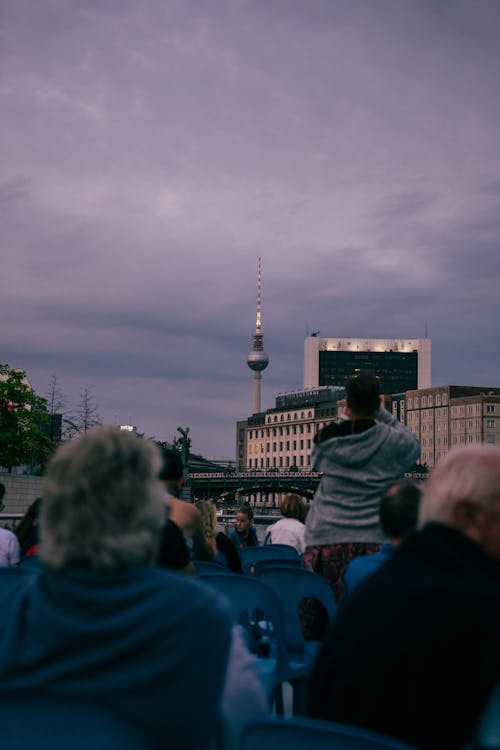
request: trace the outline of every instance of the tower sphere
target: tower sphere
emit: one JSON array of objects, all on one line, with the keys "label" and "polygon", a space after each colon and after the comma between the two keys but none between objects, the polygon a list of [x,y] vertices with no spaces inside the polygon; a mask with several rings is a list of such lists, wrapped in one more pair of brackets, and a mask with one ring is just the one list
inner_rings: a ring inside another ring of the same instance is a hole
[{"label": "tower sphere", "polygon": [[267,354],[263,351],[259,351],[253,350],[248,354],[247,359],[247,363],[250,369],[254,371],[260,372],[264,370],[267,366],[269,362],[269,358]]}]

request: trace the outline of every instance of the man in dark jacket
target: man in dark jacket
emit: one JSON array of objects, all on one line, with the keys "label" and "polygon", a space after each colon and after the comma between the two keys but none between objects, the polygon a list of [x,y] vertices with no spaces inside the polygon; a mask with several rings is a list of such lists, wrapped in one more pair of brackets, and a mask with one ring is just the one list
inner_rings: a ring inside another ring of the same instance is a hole
[{"label": "man in dark jacket", "polygon": [[459,750],[470,739],[487,698],[500,675],[500,450],[481,446],[450,452],[435,468],[425,490],[420,509],[421,530],[408,537],[380,570],[361,584],[346,601],[327,636],[310,680],[310,712],[313,716],[352,724],[404,739],[426,750]]}]

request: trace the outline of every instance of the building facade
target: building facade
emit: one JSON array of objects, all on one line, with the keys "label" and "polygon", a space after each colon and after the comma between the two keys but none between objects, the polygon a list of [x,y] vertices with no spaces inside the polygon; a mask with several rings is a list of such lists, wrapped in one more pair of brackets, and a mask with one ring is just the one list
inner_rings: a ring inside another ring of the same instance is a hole
[{"label": "building facade", "polygon": [[319,387],[277,395],[275,407],[237,423],[236,459],[238,468],[247,467],[251,469],[305,469],[311,466],[310,459],[314,435],[326,424],[335,419],[337,415],[337,404],[344,395],[344,389],[333,387]]},{"label": "building facade", "polygon": [[407,391],[402,400],[400,395],[393,398],[392,405],[393,413],[411,429],[421,442],[421,462],[431,467],[452,448],[483,443],[500,445],[500,388],[491,388],[449,385],[445,386]]},{"label": "building facade", "polygon": [[380,388],[383,393],[400,393],[411,389],[431,387],[431,340],[427,338],[421,339],[373,339],[321,338],[317,335],[306,337],[304,344],[304,388],[312,388],[320,386],[343,386],[347,378],[362,373],[376,375],[380,380]]}]

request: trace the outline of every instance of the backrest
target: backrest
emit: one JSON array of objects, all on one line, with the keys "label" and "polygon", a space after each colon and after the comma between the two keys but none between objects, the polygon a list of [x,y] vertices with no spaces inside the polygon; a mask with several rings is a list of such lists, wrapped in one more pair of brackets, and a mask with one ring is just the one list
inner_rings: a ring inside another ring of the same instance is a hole
[{"label": "backrest", "polygon": [[196,572],[197,576],[203,576],[209,574],[228,574],[234,575],[230,569],[219,562],[215,561],[194,560],[193,562]]},{"label": "backrest", "polygon": [[270,586],[255,578],[226,573],[227,574],[204,575],[200,578],[200,582],[211,587],[226,598],[229,603],[234,623],[241,623],[246,629],[257,615],[262,622],[270,622],[272,626],[272,633],[275,639],[276,649],[277,670],[280,675],[284,672],[287,662],[283,613],[280,599]]},{"label": "backrest", "polygon": [[258,577],[261,571],[270,568],[293,568],[302,567],[302,562],[300,558],[294,559],[279,558],[279,559],[266,560],[262,560],[255,563],[253,567],[254,569],[254,575]]},{"label": "backrest", "polygon": [[25,750],[30,747],[39,750],[89,750],[89,748],[106,748],[106,750],[148,750],[151,746],[139,730],[124,717],[90,699],[58,695],[16,696],[11,693],[7,696],[0,695],[1,750]]},{"label": "backrest", "polygon": [[250,572],[250,568],[254,566],[258,562],[263,560],[282,559],[294,559],[300,561],[300,557],[297,551],[292,547],[288,545],[277,545],[266,545],[259,547],[246,547],[240,550],[240,554],[243,570],[245,572]]},{"label": "backrest", "polygon": [[286,748],[286,750],[412,750],[412,746],[406,743],[395,739],[347,725],[311,719],[294,718],[288,719],[274,719],[270,718],[256,721],[249,724],[243,731],[240,743],[240,750],[276,750],[276,748]]},{"label": "backrest", "polygon": [[327,581],[322,576],[300,567],[275,566],[262,569],[258,573],[258,578],[269,585],[280,598],[285,616],[285,637],[287,649],[292,652],[302,652],[305,648],[299,611],[299,607],[304,599],[316,599],[322,604],[326,612],[328,621],[332,620],[336,612],[336,605],[333,593]]}]

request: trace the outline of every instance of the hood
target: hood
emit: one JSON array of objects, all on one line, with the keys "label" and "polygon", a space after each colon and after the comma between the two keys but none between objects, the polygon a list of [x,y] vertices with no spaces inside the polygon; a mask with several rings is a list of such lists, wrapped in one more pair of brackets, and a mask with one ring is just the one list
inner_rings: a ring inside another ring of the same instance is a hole
[{"label": "hood", "polygon": [[383,447],[391,432],[390,428],[385,423],[377,423],[372,427],[362,433],[331,438],[315,445],[312,455],[313,464],[320,472],[329,473],[329,467],[334,465],[347,467],[355,469],[366,465]]}]

